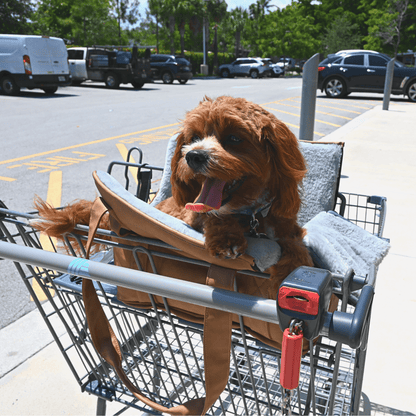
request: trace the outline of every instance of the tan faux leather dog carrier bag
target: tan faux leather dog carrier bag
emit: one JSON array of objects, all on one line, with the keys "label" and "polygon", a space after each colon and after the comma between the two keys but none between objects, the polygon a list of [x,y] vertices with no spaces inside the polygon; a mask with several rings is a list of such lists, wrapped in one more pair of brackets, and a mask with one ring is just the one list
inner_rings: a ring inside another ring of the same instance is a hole
[{"label": "tan faux leather dog carrier bag", "polygon": [[[137,257],[144,272],[155,272],[154,267],[158,274],[233,291],[235,284],[239,292],[269,299],[273,283],[268,279],[246,275],[239,276],[237,271],[256,269],[256,258],[247,253],[235,260],[223,260],[214,258],[205,250],[203,240],[195,237],[192,230],[185,230],[185,234],[163,223],[160,219],[166,215],[134,197],[126,191],[109,175],[102,172],[94,172],[94,178],[101,197],[95,201],[91,215],[89,236],[87,246],[87,254],[101,218],[108,212],[112,231],[121,237],[131,234],[158,239],[181,250],[181,255],[209,262],[210,267],[154,256],[154,266],[146,255],[138,252]],[[120,378],[137,398],[158,411],[173,414],[205,414],[224,389],[228,379],[230,362],[231,332],[232,327],[239,327],[239,317],[234,314],[170,299],[167,302],[171,313],[183,319],[196,323],[204,324],[204,352],[206,397],[189,401],[182,405],[169,409],[152,401],[142,394],[131,382],[122,369],[120,347],[97,297],[92,281],[83,279],[83,294],[89,327],[94,345],[105,360],[112,365]],[[279,325],[244,317],[243,321],[246,330],[262,342],[280,350],[282,341],[282,332]],[[126,304],[142,309],[153,308],[147,293],[119,287],[117,297]],[[114,248],[114,261],[117,266],[137,269],[137,264],[132,251],[120,248]],[[138,244],[145,249],[178,254],[178,252],[167,248],[153,247],[148,244]],[[158,308],[165,309],[163,298],[154,296]],[[270,240],[269,251],[278,250],[278,245]],[[334,310],[337,302],[333,300],[329,309]],[[308,348],[308,343],[304,342],[304,353]],[[276,299],[277,287],[273,293],[272,298]]]}]

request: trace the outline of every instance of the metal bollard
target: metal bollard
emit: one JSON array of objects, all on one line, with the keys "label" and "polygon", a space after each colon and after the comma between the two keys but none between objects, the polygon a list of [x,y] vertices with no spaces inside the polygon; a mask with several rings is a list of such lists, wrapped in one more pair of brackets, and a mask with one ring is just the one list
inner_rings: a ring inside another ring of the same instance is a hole
[{"label": "metal bollard", "polygon": [[389,105],[392,86],[394,71],[394,66],[395,58],[394,58],[387,64],[387,68],[386,72],[384,89],[383,106],[383,110],[387,110],[389,109]]},{"label": "metal bollard", "polygon": [[300,126],[299,139],[302,140],[313,141],[314,126],[316,102],[316,95],[318,79],[318,74],[319,54],[315,54],[304,64],[303,73],[302,92],[301,107]]}]

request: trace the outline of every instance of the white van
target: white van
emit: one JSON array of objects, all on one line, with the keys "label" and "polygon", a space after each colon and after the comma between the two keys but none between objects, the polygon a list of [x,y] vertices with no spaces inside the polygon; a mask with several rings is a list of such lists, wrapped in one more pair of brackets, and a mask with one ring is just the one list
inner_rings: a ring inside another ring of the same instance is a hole
[{"label": "white van", "polygon": [[71,81],[71,77],[69,71],[67,53],[66,47],[62,39],[53,37],[43,36],[21,35],[0,35],[0,87],[3,93],[9,95],[16,95],[20,90],[20,88],[26,88],[30,89],[39,88],[49,95],[55,93],[58,87],[70,85]]}]

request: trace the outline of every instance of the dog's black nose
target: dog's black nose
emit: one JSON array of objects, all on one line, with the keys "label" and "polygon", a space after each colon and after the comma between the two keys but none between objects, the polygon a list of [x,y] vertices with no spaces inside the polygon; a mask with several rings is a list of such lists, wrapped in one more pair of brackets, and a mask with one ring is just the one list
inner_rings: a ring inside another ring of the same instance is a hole
[{"label": "dog's black nose", "polygon": [[188,164],[193,170],[198,171],[204,168],[209,160],[209,156],[207,152],[203,150],[192,150],[186,153],[186,160]]}]

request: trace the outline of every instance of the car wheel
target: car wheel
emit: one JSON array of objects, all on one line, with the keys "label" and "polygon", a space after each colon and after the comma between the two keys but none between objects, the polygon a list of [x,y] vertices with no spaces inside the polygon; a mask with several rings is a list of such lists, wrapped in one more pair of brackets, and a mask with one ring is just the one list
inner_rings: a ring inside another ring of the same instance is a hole
[{"label": "car wheel", "polygon": [[145,82],[140,82],[136,81],[131,83],[134,88],[137,89],[141,89],[143,87],[144,83]]},{"label": "car wheel", "polygon": [[327,96],[331,98],[339,98],[343,97],[347,95],[347,91],[346,86],[344,81],[338,78],[331,78],[326,81],[324,86],[324,90]]},{"label": "car wheel", "polygon": [[228,78],[230,75],[230,73],[228,69],[222,69],[221,72],[221,77],[226,78]]},{"label": "car wheel", "polygon": [[20,89],[20,87],[15,83],[14,79],[10,76],[5,76],[1,81],[1,87],[4,94],[9,95],[15,95],[19,93]]},{"label": "car wheel", "polygon": [[188,80],[186,79],[183,79],[179,80],[180,84],[186,84]]},{"label": "car wheel", "polygon": [[58,87],[47,87],[49,88],[44,88],[42,89],[46,94],[51,95],[55,93],[58,89]]},{"label": "car wheel", "polygon": [[251,70],[250,73],[250,77],[253,79],[257,79],[259,77],[259,73],[258,70]]},{"label": "car wheel", "polygon": [[164,72],[162,75],[162,77],[163,83],[168,84],[172,84],[173,82],[173,77],[171,73],[169,72]]},{"label": "car wheel", "polygon": [[119,87],[120,82],[116,74],[115,74],[111,72],[107,74],[105,80],[106,87],[111,89],[115,89]]},{"label": "car wheel", "polygon": [[411,83],[407,89],[407,95],[410,101],[415,102],[416,102],[416,80],[415,80],[411,82]]}]

